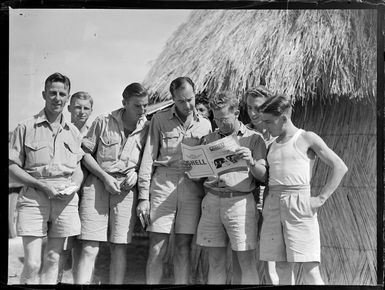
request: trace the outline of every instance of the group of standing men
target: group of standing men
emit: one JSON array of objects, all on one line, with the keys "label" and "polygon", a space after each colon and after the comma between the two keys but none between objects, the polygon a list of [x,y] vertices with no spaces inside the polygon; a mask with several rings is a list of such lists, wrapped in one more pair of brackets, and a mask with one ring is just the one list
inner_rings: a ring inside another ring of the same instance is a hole
[{"label": "group of standing men", "polygon": [[[66,76],[56,73],[47,78],[43,94],[45,108],[32,118],[20,123],[11,136],[9,156],[9,170],[13,177],[24,185],[18,200],[18,235],[22,236],[25,256],[20,283],[32,284],[36,283],[53,284],[57,283],[60,257],[69,244],[73,244],[73,275],[75,284],[87,284],[91,282],[100,242],[109,242],[111,247],[110,284],[123,284],[126,268],[126,249],[131,241],[136,215],[148,216],[149,249],[145,280],[149,284],[162,283],[163,262],[171,232],[175,234],[174,275],[176,284],[188,284],[190,271],[190,249],[195,233],[197,244],[207,248],[209,259],[208,284],[222,284],[226,282],[226,247],[229,242],[234,253],[234,282],[241,284],[259,284],[254,252],[257,246],[258,212],[263,211],[263,221],[260,236],[260,260],[270,261],[269,273],[274,284],[293,284],[293,263],[303,263],[306,282],[310,284],[323,283],[319,272],[320,244],[317,210],[338,186],[347,169],[344,163],[316,134],[299,129],[291,122],[291,101],[281,96],[274,96],[265,90],[250,91],[246,97],[251,123],[246,126],[239,121],[239,103],[236,95],[229,92],[217,93],[210,97],[209,105],[218,129],[212,133],[211,122],[199,114],[195,108],[195,86],[189,77],[179,77],[170,83],[170,92],[175,105],[159,112],[148,122],[145,115],[148,102],[148,92],[139,82],[128,85],[123,92],[122,108],[97,117],[90,128],[85,128],[85,121],[92,110],[92,97],[83,92],[72,95],[69,110],[78,110],[79,122],[73,124],[65,120],[62,112],[70,96],[70,81]],[[231,134],[236,135],[240,145],[234,155],[246,161],[248,168],[202,179],[189,179],[186,173],[192,166],[182,159],[181,143],[191,146],[210,143]],[[313,163],[316,155],[333,169],[325,186],[317,197],[310,197],[310,182]],[[39,282],[42,241],[46,235],[47,240],[41,277]],[[81,189],[68,194],[64,193],[71,185]]]}]

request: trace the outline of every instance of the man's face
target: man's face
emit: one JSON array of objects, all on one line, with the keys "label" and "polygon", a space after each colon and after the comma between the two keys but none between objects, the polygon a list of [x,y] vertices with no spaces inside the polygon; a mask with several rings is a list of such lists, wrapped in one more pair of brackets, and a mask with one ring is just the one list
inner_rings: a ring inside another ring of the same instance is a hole
[{"label": "man's face", "polygon": [[78,99],[74,99],[70,105],[69,104],[68,109],[71,114],[71,122],[74,123],[85,123],[88,119],[92,112],[92,108],[91,101],[89,100]]},{"label": "man's face", "polygon": [[279,116],[275,116],[271,114],[267,113],[262,113],[262,118],[261,116],[264,125],[268,132],[274,137],[275,137],[279,136],[282,132],[284,122],[283,121],[283,115]]},{"label": "man's face", "polygon": [[228,105],[216,110],[213,110],[214,120],[217,125],[220,132],[226,135],[229,134],[233,133],[237,124],[238,120],[239,111],[237,109],[233,112],[230,111]]},{"label": "man's face", "polygon": [[141,97],[137,97],[133,96],[135,97],[129,97],[127,101],[123,99],[123,105],[126,111],[127,115],[128,116],[134,121],[138,121],[140,118],[144,116],[147,110],[148,102],[148,96]]},{"label": "man's face", "polygon": [[260,126],[262,125],[262,121],[261,117],[262,115],[259,109],[263,103],[264,103],[265,99],[260,97],[255,98],[255,97],[248,96],[247,99],[247,111],[251,121],[254,126]]},{"label": "man's face", "polygon": [[196,105],[196,109],[200,114],[202,116],[206,118],[209,118],[209,110],[204,104],[200,103]]},{"label": "man's face", "polygon": [[173,92],[173,98],[177,111],[181,118],[182,117],[187,117],[191,115],[193,113],[195,105],[195,94],[191,85],[187,83],[186,82],[183,86],[177,89]]},{"label": "man's face", "polygon": [[44,91],[42,93],[43,98],[45,101],[45,108],[46,112],[52,114],[56,115],[62,113],[63,109],[64,108],[67,101],[68,101],[69,95],[68,87],[63,83],[59,82],[53,82],[49,84],[48,84]]}]

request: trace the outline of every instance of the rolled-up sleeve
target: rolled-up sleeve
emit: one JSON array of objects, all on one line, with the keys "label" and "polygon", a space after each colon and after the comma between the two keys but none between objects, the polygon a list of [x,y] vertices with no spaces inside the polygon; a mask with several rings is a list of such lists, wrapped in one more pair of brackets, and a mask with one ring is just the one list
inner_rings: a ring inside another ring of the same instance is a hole
[{"label": "rolled-up sleeve", "polygon": [[25,160],[24,141],[25,131],[26,129],[24,125],[18,125],[11,135],[11,138],[9,144],[9,164],[16,164],[23,168]]},{"label": "rolled-up sleeve", "polygon": [[92,124],[87,133],[82,140],[81,146],[83,150],[82,149],[83,154],[87,153],[94,154],[97,148],[97,143],[100,137],[100,136],[102,129],[102,124],[103,120],[99,117],[97,117]]},{"label": "rolled-up sleeve", "polygon": [[144,150],[139,172],[138,179],[138,189],[139,193],[138,195],[138,199],[142,199],[149,200],[149,191],[153,167],[154,160],[158,157],[160,146],[160,121],[157,115],[154,115],[150,123],[149,129]]}]

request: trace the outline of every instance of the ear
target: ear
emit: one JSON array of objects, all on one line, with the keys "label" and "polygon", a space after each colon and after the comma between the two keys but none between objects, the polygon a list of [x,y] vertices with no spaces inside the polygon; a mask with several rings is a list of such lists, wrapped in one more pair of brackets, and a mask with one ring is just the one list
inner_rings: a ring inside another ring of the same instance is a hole
[{"label": "ear", "polygon": [[46,100],[45,91],[42,91],[42,96],[44,100]]},{"label": "ear", "polygon": [[234,111],[234,115],[238,118],[240,113],[240,111],[238,109]]},{"label": "ear", "polygon": [[123,107],[127,106],[126,105],[126,100],[124,99],[123,98],[122,103]]},{"label": "ear", "polygon": [[286,123],[288,121],[288,117],[285,115],[283,115],[281,116],[284,123]]},{"label": "ear", "polygon": [[70,113],[71,113],[70,109],[70,105],[68,105],[67,108]]}]

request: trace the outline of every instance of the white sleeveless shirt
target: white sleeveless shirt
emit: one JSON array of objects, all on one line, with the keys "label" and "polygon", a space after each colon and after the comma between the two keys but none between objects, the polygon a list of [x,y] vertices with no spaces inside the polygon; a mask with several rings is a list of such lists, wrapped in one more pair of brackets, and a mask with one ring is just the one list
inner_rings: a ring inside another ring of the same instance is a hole
[{"label": "white sleeveless shirt", "polygon": [[306,154],[300,152],[296,144],[297,139],[304,130],[300,129],[285,143],[277,143],[275,139],[271,145],[267,156],[267,160],[269,165],[269,185],[310,185],[314,160],[310,159]]}]

